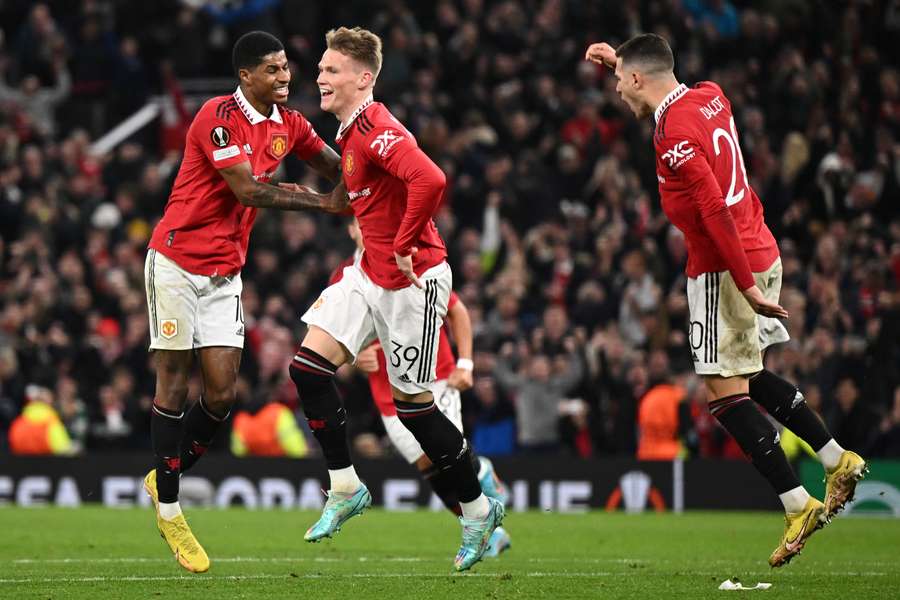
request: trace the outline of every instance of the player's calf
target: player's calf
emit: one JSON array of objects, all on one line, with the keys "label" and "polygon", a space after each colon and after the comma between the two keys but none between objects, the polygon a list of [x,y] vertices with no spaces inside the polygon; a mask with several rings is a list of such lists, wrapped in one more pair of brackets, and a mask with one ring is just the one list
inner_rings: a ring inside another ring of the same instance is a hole
[{"label": "player's calf", "polygon": [[780,498],[787,513],[795,513],[803,510],[810,496],[801,485],[789,463],[779,443],[778,433],[767,419],[760,413],[747,394],[735,394],[709,402],[709,408],[711,413],[735,439],[756,468],[769,482]]},{"label": "player's calf", "polygon": [[403,423],[417,439],[423,450],[438,470],[445,474],[449,485],[456,489],[463,515],[467,517],[481,518],[488,513],[490,506],[482,493],[470,449],[465,439],[448,418],[437,409],[433,399],[423,403],[395,400],[398,415]]},{"label": "player's calf", "polygon": [[353,493],[360,487],[361,483],[352,465],[347,437],[346,422],[346,415],[333,379],[338,367],[320,355],[304,346],[297,353],[289,368],[290,377],[295,384],[301,404],[311,430],[321,447],[327,463],[332,491]]},{"label": "player's calf", "polygon": [[796,386],[768,370],[763,370],[750,379],[749,386],[750,394],[753,400],[765,408],[770,415],[810,445],[819,457],[826,471],[835,470],[845,450],[832,438],[822,421],[807,404],[803,395]]}]

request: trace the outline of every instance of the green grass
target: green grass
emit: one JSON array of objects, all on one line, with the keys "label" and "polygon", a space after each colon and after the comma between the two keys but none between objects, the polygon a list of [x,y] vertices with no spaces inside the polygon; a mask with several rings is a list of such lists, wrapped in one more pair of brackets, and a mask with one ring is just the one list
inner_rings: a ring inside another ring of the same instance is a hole
[{"label": "green grass", "polygon": [[510,513],[504,523],[513,538],[513,548],[498,559],[487,559],[466,575],[450,574],[452,559],[459,542],[459,527],[448,513],[391,513],[374,510],[350,521],[336,539],[313,545],[302,542],[303,532],[317,515],[299,511],[190,510],[191,525],[211,556],[212,569],[204,575],[192,575],[179,568],[158,536],[150,510],[0,508],[0,598],[169,598],[388,598],[451,599],[492,598],[681,598],[723,597],[717,586],[731,575],[746,583],[773,582],[764,598],[894,598],[900,585],[900,520],[841,518],[814,535],[803,554],[782,570],[771,571],[765,561],[781,534],[782,520],[776,513],[710,513],[625,515],[596,512],[585,514]]}]

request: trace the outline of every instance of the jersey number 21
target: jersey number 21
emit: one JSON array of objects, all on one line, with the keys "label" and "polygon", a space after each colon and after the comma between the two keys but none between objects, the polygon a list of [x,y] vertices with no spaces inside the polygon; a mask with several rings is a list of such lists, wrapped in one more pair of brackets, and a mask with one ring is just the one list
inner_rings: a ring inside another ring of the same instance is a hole
[{"label": "jersey number 21", "polygon": [[[730,132],[722,128],[718,128],[713,131],[712,138],[716,156],[720,156],[726,144],[720,144],[721,139],[726,142],[731,154],[731,180],[725,200],[727,206],[731,206],[739,202],[744,198],[747,185],[747,175],[744,161],[738,140],[735,123],[733,115],[729,120]],[[741,182],[737,182],[738,174],[738,163],[740,167]]]}]

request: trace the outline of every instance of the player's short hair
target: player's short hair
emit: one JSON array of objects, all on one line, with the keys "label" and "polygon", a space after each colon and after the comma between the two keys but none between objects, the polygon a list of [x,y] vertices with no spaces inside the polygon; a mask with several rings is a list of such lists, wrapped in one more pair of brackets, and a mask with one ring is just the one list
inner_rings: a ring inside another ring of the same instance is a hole
[{"label": "player's short hair", "polygon": [[377,78],[382,65],[382,42],[379,36],[365,29],[358,27],[351,28],[341,27],[327,32],[326,37],[327,48],[341,53],[350,57],[364,65],[371,70],[373,77]]},{"label": "player's short hair", "polygon": [[269,33],[261,31],[252,31],[243,35],[235,42],[232,53],[232,61],[235,74],[239,73],[240,69],[251,69],[263,62],[263,58],[272,53],[283,51],[284,47],[279,39]]},{"label": "player's short hair", "polygon": [[671,73],[674,69],[674,57],[670,46],[664,38],[655,34],[649,33],[635,36],[619,46],[616,51],[616,56],[620,57],[623,63],[636,68],[647,74]]}]

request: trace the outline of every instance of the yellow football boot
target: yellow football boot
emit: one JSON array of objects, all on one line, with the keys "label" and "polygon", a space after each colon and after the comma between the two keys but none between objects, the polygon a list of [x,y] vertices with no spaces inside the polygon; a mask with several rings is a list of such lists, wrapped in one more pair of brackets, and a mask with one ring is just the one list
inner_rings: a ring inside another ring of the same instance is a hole
[{"label": "yellow football boot", "polygon": [[768,559],[771,567],[779,567],[788,563],[795,555],[799,554],[809,537],[826,523],[826,512],[825,505],[817,499],[810,497],[802,511],[795,513],[785,513],[785,532],[779,545]]},{"label": "yellow football boot", "polygon": [[865,461],[857,453],[850,451],[844,451],[838,464],[832,471],[826,471],[826,493],[824,502],[829,519],[844,508],[845,504],[853,499],[857,482],[863,478],[868,471],[868,467]]},{"label": "yellow football boot", "polygon": [[179,564],[187,570],[194,573],[206,572],[210,566],[210,562],[206,553],[193,534],[183,514],[181,514],[170,520],[164,519],[159,515],[158,496],[156,482],[156,470],[152,469],[144,478],[144,488],[150,497],[156,510],[157,524],[161,537],[165,540]]}]

